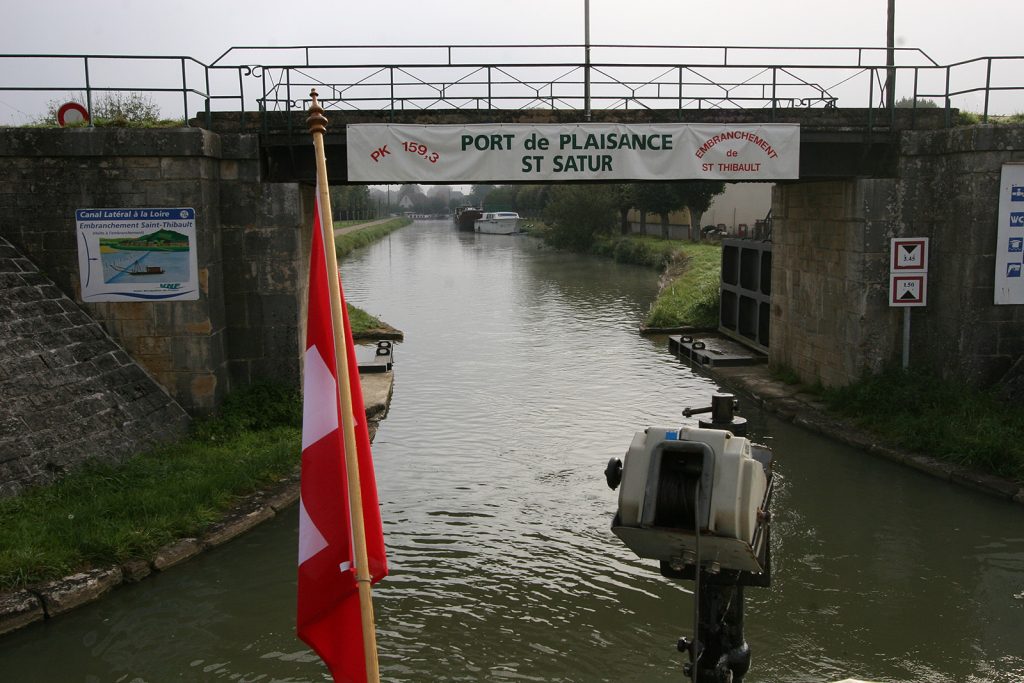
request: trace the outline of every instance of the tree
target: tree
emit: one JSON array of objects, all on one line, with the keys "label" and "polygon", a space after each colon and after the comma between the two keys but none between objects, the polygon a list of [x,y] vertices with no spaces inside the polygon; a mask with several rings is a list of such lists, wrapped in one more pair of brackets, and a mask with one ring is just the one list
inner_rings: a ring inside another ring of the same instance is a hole
[{"label": "tree", "polygon": [[397,198],[393,198],[393,206],[397,206],[402,211],[424,212],[426,204],[426,196],[421,187],[416,184],[402,184],[398,192]]},{"label": "tree", "polygon": [[470,192],[469,201],[473,206],[482,207],[487,196],[493,189],[494,185],[473,185]]},{"label": "tree", "polygon": [[330,194],[332,205],[332,212],[335,218],[342,220],[369,218],[372,209],[376,209],[376,203],[371,198],[368,186],[346,185],[336,185],[330,187]]},{"label": "tree", "polygon": [[[667,240],[669,236],[668,226],[670,213],[684,207],[676,193],[675,188],[676,183],[666,182],[649,183],[634,183],[632,192],[635,206],[642,213],[655,213],[661,217],[662,237]],[[646,222],[642,216],[642,226]]]},{"label": "tree", "polygon": [[[148,94],[136,92],[104,92],[95,95],[92,99],[92,106],[89,112],[90,118],[94,124],[111,124],[117,126],[123,126],[133,124],[152,124],[162,121],[160,109]],[[86,93],[79,93],[64,100],[52,100],[48,102],[46,115],[36,122],[40,124],[53,124],[57,122],[57,111],[68,100],[86,107]]]},{"label": "tree", "polygon": [[932,100],[920,98],[915,99],[909,97],[905,97],[899,99],[895,104],[895,108],[906,108],[929,109],[933,109],[938,108],[938,104]]},{"label": "tree", "polygon": [[434,194],[426,197],[426,200],[422,207],[422,212],[433,215],[446,213],[448,209],[448,201],[445,194]]},{"label": "tree", "polygon": [[616,184],[611,186],[611,193],[614,198],[619,214],[620,220],[620,231],[622,235],[629,235],[629,230],[628,215],[629,211],[635,207],[635,186],[632,184]]},{"label": "tree", "polygon": [[700,223],[703,213],[707,211],[715,197],[724,192],[725,184],[721,181],[704,181],[694,180],[676,183],[675,192],[677,201],[688,210],[690,218],[690,240],[696,242],[700,241],[702,235]]},{"label": "tree", "polygon": [[690,240],[699,241],[701,236],[700,221],[703,213],[707,211],[713,199],[724,191],[725,185],[720,181],[685,180],[681,181],[654,183],[635,183],[630,186],[633,206],[641,212],[641,225],[645,226],[644,214],[648,212],[655,213],[661,217],[662,237],[668,239],[669,213],[687,208],[690,218]]},{"label": "tree", "polygon": [[614,199],[603,185],[565,184],[556,186],[551,189],[548,203],[544,211],[544,219],[549,225],[551,229],[549,240],[554,246],[583,250],[589,248],[598,234],[610,232],[615,224],[617,208]]},{"label": "tree", "polygon": [[485,210],[492,211],[511,211],[516,210],[516,188],[508,185],[496,186],[487,194],[484,206]]},{"label": "tree", "polygon": [[517,189],[515,209],[521,216],[528,217],[536,217],[541,215],[548,201],[551,185],[519,185]]},{"label": "tree", "polygon": [[466,205],[468,201],[467,197],[463,192],[456,190],[452,190],[448,198],[447,207],[449,211],[454,211],[455,208]]}]

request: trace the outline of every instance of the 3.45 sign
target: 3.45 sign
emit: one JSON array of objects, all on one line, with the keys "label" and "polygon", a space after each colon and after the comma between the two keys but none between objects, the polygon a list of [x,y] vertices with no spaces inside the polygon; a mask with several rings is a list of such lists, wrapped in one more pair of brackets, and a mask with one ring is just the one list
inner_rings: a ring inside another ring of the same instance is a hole
[{"label": "3.45 sign", "polygon": [[927,304],[927,288],[928,238],[895,238],[891,240],[890,281],[890,297],[889,306],[894,307],[921,307]]}]

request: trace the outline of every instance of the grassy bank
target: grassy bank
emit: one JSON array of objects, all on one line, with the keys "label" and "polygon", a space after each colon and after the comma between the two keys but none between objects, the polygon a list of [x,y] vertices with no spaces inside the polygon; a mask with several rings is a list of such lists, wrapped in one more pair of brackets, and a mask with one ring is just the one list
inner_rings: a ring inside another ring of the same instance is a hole
[{"label": "grassy bank", "polygon": [[[644,327],[667,328],[687,327],[716,328],[718,322],[721,249],[719,244],[710,242],[696,243],[677,240],[668,240],[651,236],[630,235],[626,236],[602,236],[597,238],[589,250],[592,254],[613,259],[618,262],[663,269],[662,288],[643,323]],[[528,232],[532,236],[545,239],[546,226],[542,223],[535,223]]]},{"label": "grassy bank", "polygon": [[[357,248],[369,245],[394,231],[410,224],[412,220],[405,217],[391,219],[385,223],[337,236],[335,240],[337,257],[341,258]],[[336,229],[353,225],[351,221],[341,222],[337,220],[334,224]]]},{"label": "grassy bank", "polygon": [[[371,244],[394,231],[409,224],[413,221],[405,216],[360,230],[353,231],[335,238],[337,258],[341,258],[357,248]],[[352,304],[348,304],[347,308],[352,334],[356,338],[373,335],[381,330],[398,332],[394,328]],[[334,221],[335,229],[355,226],[367,221]]]},{"label": "grassy bank", "polygon": [[357,338],[363,335],[369,334],[372,330],[378,330],[387,327],[380,319],[346,302],[350,325],[353,337]]},{"label": "grassy bank", "polygon": [[598,240],[592,249],[594,253],[612,258],[619,262],[653,267],[665,270],[662,288],[643,323],[645,327],[670,328],[689,326],[707,328],[717,327],[719,307],[719,290],[721,247],[714,243],[696,243],[645,236],[624,236]]},{"label": "grassy bank", "polygon": [[141,558],[150,558],[159,547],[181,538],[197,535],[241,497],[261,489],[293,472],[299,462],[300,447],[301,405],[297,391],[262,384],[228,397],[220,416],[197,425],[190,439],[131,459],[120,465],[90,465],[50,486],[32,489],[17,497],[0,500],[0,590],[7,590],[44,580],[59,578],[78,570]]},{"label": "grassy bank", "polygon": [[[301,400],[297,391],[261,384],[228,397],[218,417],[197,424],[188,440],[140,455],[120,464],[91,464],[53,484],[24,492],[17,497],[0,500],[0,592],[71,574],[75,571],[153,557],[158,548],[179,539],[199,535],[212,523],[218,521],[235,502],[292,474],[300,461]],[[399,219],[338,238],[339,251],[363,246],[411,222],[407,219]],[[390,327],[350,304],[349,315],[354,337]]]},{"label": "grassy bank", "polygon": [[923,453],[950,462],[1024,483],[1024,413],[1019,406],[1001,398],[992,391],[970,390],[961,382],[944,381],[929,373],[904,371],[897,367],[843,388],[823,390],[822,394],[830,410],[850,418],[859,426],[906,450]]},{"label": "grassy bank", "polygon": [[620,263],[626,263],[657,268],[666,268],[678,260],[684,243],[676,240],[669,240],[648,236],[619,236],[598,238],[591,248],[591,252],[597,255],[611,258]]},{"label": "grassy bank", "polygon": [[717,328],[719,313],[719,287],[721,260],[721,248],[719,244],[705,243],[681,243],[675,261],[668,266],[667,281],[652,306],[644,323],[646,327],[665,328],[685,326],[704,328]]}]

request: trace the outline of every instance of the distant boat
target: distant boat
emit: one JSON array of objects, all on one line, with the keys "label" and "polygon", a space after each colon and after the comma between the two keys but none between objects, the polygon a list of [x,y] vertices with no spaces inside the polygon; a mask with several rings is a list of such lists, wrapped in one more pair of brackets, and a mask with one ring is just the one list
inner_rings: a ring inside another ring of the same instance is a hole
[{"label": "distant boat", "polygon": [[487,212],[475,221],[474,228],[475,232],[485,234],[490,234],[508,235],[520,233],[519,222],[520,218],[517,212]]},{"label": "distant boat", "polygon": [[482,210],[470,205],[457,207],[454,214],[454,222],[459,230],[470,231],[474,230],[475,221],[480,218],[483,214]]},{"label": "distant boat", "polygon": [[135,266],[129,271],[127,271],[129,275],[155,275],[162,274],[165,272],[160,266],[149,266],[141,267]]},{"label": "distant boat", "polygon": [[165,272],[163,268],[159,266],[145,266],[140,263],[141,258],[133,263],[129,268],[124,268],[111,263],[111,267],[118,272],[134,276],[145,275],[159,275]]}]

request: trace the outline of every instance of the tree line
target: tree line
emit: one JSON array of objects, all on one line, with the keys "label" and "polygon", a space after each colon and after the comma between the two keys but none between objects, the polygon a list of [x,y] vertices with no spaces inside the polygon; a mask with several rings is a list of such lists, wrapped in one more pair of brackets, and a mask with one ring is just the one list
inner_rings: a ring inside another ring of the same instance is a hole
[{"label": "tree line", "polygon": [[631,210],[639,211],[642,233],[646,233],[647,215],[659,216],[662,236],[668,238],[670,213],[686,209],[690,216],[689,238],[699,242],[701,235],[701,219],[715,197],[724,191],[725,183],[717,181],[676,181],[669,182],[570,184],[472,185],[468,194],[448,186],[431,186],[427,189],[413,184],[387,187],[349,186],[332,186],[331,193],[334,217],[340,220],[372,218],[410,211],[415,213],[436,215],[451,213],[456,207],[471,205],[486,211],[515,211],[524,217],[544,221],[550,228],[549,240],[560,246],[581,249],[588,248],[599,234],[629,233],[628,215]]},{"label": "tree line", "polygon": [[669,238],[669,217],[671,213],[686,209],[690,216],[689,239],[699,241],[701,237],[701,218],[716,196],[724,192],[725,183],[717,181],[676,181],[664,182],[598,184],[512,185],[494,187],[483,199],[484,209],[517,211],[520,215],[542,219],[550,228],[549,240],[557,246],[579,249],[587,249],[598,235],[618,232],[624,235],[630,232],[628,215],[631,210],[639,211],[642,234],[646,234],[646,221],[649,213],[659,217],[662,237]]}]

